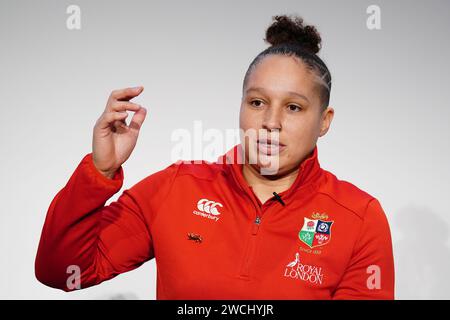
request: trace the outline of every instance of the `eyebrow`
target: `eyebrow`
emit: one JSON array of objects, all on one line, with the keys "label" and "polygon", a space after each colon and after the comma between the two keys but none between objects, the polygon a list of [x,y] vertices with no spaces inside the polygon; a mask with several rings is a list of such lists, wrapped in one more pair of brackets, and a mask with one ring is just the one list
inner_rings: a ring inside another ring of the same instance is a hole
[{"label": "eyebrow", "polygon": [[[287,91],[285,92],[291,95],[296,96],[305,100],[309,103],[309,99],[304,95],[293,91]],[[266,90],[262,89],[264,88],[256,87],[251,87],[246,90],[246,94],[247,93],[250,91],[255,91],[263,93],[265,93]]]}]

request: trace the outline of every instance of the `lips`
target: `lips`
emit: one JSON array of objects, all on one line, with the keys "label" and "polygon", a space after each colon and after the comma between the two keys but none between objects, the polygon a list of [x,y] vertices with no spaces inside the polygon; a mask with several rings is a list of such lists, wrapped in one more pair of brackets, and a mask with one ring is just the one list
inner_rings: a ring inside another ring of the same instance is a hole
[{"label": "lips", "polygon": [[266,139],[259,139],[257,140],[257,144],[258,152],[268,155],[274,155],[278,154],[284,150],[286,146],[278,141],[278,140],[268,138]]},{"label": "lips", "polygon": [[261,138],[257,140],[258,143],[265,144],[270,144],[282,146],[286,146],[282,143],[280,143],[278,139],[272,138]]}]

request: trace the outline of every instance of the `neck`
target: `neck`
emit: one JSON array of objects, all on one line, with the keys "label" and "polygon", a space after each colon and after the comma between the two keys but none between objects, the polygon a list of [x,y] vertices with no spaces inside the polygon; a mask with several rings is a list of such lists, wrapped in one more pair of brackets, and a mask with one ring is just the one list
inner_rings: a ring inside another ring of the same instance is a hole
[{"label": "neck", "polygon": [[283,175],[269,176],[264,176],[259,173],[259,169],[247,163],[243,164],[242,172],[244,177],[255,193],[260,199],[262,203],[269,198],[273,196],[273,192],[280,193],[288,189],[294,182],[298,174],[298,167],[287,173]]}]

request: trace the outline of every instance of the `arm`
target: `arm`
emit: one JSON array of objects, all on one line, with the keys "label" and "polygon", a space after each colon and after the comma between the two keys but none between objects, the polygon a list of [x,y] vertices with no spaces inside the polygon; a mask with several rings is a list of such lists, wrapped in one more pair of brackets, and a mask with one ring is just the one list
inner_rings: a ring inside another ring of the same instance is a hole
[{"label": "arm", "polygon": [[346,271],[343,276],[340,283],[334,293],[333,299],[394,299],[394,266],[392,245],[392,241],[388,222],[385,214],[378,200],[374,198],[368,204],[360,232],[360,236],[355,244],[352,257]]},{"label": "arm", "polygon": [[149,176],[131,188],[124,191],[117,200],[107,206],[103,206],[109,198],[119,191],[123,183],[123,170],[122,166],[117,170],[112,179],[106,177],[95,168],[91,153],[84,157],[63,189],[59,191],[51,203],[47,215],[43,228],[35,263],[35,273],[38,280],[44,284],[67,291],[74,289],[66,284],[75,265],[80,271],[80,282],[81,288],[92,286],[112,278],[121,273],[132,270],[154,257],[151,236],[148,226],[150,215],[147,214],[148,210],[142,210],[147,200],[142,198],[143,188],[147,186],[151,191],[147,192],[149,197],[164,189],[164,185],[169,185],[175,166],[170,166],[164,170]]}]

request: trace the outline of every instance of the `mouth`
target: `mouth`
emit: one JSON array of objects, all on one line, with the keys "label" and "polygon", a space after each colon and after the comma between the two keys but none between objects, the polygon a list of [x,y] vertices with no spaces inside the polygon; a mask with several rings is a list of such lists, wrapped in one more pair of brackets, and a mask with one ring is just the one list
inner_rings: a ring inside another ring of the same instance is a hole
[{"label": "mouth", "polygon": [[257,146],[258,152],[267,155],[276,155],[282,152],[286,147],[287,146],[279,141],[279,140],[267,138],[268,139],[258,139],[257,142]]}]

